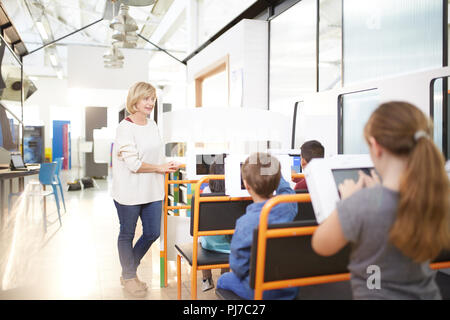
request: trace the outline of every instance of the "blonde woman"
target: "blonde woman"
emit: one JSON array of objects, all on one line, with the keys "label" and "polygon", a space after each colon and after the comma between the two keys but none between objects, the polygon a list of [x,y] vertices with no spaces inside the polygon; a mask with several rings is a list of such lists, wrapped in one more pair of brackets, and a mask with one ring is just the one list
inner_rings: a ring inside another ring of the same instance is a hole
[{"label": "blonde woman", "polygon": [[[113,179],[112,194],[120,222],[120,231],[118,239],[118,245],[119,257],[122,268],[121,284],[128,293],[135,297],[144,297],[147,292],[147,285],[137,278],[137,269],[141,260],[152,244],[160,235],[160,223],[164,193],[164,173],[177,171],[179,165],[174,162],[165,163],[164,148],[156,123],[149,118],[156,101],[156,89],[151,85],[144,82],[138,82],[129,89],[126,106],[130,116],[121,121],[117,129],[113,153]],[[133,242],[137,221],[140,216],[143,228],[142,235],[133,247]]]}]

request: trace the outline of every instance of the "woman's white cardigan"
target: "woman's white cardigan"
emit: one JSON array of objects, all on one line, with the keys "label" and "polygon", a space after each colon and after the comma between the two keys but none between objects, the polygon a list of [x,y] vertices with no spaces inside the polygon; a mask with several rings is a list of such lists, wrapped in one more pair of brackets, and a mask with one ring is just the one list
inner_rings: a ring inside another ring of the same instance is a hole
[{"label": "woman's white cardigan", "polygon": [[120,122],[116,131],[116,137],[114,142],[112,158],[113,160],[112,166],[113,180],[111,194],[114,200],[123,205],[132,205],[143,204],[164,199],[164,175],[160,173],[137,173],[143,162],[154,165],[163,164],[165,161],[163,144],[156,124],[153,120],[149,119],[146,125],[138,125],[125,119]]}]

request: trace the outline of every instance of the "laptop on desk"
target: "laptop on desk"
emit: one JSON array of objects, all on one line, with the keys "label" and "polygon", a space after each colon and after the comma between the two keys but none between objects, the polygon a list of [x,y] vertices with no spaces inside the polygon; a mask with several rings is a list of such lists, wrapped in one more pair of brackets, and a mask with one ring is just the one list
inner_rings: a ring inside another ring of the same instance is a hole
[{"label": "laptop on desk", "polygon": [[22,156],[19,154],[11,154],[11,171],[28,171],[38,169],[34,167],[27,167],[24,163]]}]

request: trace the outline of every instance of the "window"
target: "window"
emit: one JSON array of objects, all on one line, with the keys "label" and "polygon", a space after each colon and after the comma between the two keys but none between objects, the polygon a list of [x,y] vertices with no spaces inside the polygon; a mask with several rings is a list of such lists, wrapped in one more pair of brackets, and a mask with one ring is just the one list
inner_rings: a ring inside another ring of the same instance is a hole
[{"label": "window", "polygon": [[342,1],[328,0],[319,0],[319,32],[318,73],[319,80],[318,78],[319,91],[329,90],[338,87],[342,87],[342,79],[341,75],[342,59]]},{"label": "window", "polygon": [[339,134],[338,141],[338,152],[341,154],[363,154],[370,153],[364,137],[363,130],[365,125],[373,111],[379,106],[379,95],[377,89],[364,91],[346,94],[339,96],[338,127]]},{"label": "window", "polygon": [[394,75],[428,69],[441,67],[443,60],[443,0],[382,0],[374,1],[344,0],[343,5],[343,77],[344,85],[381,78]]},{"label": "window", "polygon": [[[440,151],[447,154],[447,159],[450,150],[448,145],[449,137],[448,129],[446,124],[448,124],[448,103],[449,99],[448,82],[448,78],[440,78],[434,79],[431,83],[431,91],[432,95],[431,99],[430,114],[433,120],[433,139]],[[443,108],[445,104],[447,107]]]},{"label": "window", "polygon": [[281,112],[290,116],[292,115],[292,111],[295,103],[302,92],[316,92],[316,28],[317,0],[303,0],[270,21],[270,46],[269,77],[270,81],[269,90],[269,110]]}]

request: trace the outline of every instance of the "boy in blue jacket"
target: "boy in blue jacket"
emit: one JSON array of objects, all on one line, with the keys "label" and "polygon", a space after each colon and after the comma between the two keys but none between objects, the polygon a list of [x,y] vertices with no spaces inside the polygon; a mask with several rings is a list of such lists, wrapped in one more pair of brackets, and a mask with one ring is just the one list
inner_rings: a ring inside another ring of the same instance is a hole
[{"label": "boy in blue jacket", "polygon": [[[235,231],[232,238],[231,245],[231,251],[229,260],[231,272],[224,273],[218,280],[216,287],[232,291],[236,294],[245,299],[254,299],[254,290],[250,288],[249,281],[249,273],[253,230],[258,227],[260,215],[262,209],[264,205],[273,195],[274,190],[276,190],[276,195],[285,194],[295,194],[281,174],[279,161],[274,157],[266,153],[254,153],[244,163],[241,170],[242,178],[245,186],[254,201],[255,202],[246,207],[246,213],[236,221]],[[278,223],[283,223],[293,221],[297,213],[297,203],[283,203],[273,207],[269,215],[269,224]],[[263,299],[295,299],[298,293],[298,287],[264,291],[263,295]]]}]

